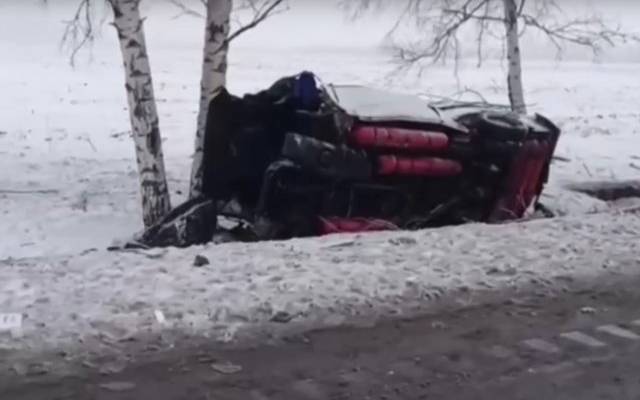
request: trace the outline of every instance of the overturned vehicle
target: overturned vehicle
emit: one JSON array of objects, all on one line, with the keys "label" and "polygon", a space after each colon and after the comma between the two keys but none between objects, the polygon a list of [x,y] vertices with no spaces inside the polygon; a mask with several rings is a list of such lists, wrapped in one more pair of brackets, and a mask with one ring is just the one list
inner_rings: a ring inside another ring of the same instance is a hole
[{"label": "overturned vehicle", "polygon": [[141,243],[152,246],[174,245],[183,246],[215,240],[265,240],[348,232],[406,229],[410,230],[471,222],[498,222],[520,218],[537,200],[548,177],[551,160],[560,134],[559,128],[542,116],[519,116],[502,107],[479,103],[429,103],[421,98],[351,85],[320,85],[313,74],[305,72],[299,75],[282,79],[266,90],[240,98],[223,91],[210,104],[204,148],[203,195],[180,206],[158,224],[143,234]]}]

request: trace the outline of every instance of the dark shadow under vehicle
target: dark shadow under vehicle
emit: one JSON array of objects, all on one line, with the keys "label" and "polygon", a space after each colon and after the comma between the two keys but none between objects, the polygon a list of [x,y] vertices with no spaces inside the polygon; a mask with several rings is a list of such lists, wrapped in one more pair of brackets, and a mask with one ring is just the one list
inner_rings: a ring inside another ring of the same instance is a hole
[{"label": "dark shadow under vehicle", "polygon": [[203,197],[189,201],[143,235],[140,242],[148,246],[167,245],[183,246],[215,240],[267,240],[345,232],[405,229],[418,229],[471,222],[499,222],[520,218],[537,200],[548,178],[550,163],[561,131],[543,115],[519,116],[502,107],[485,104],[457,103],[430,104],[421,98],[352,85],[328,85],[320,88],[313,74],[305,72],[297,76],[284,78],[263,92],[237,97],[224,90],[210,103],[204,150]]}]

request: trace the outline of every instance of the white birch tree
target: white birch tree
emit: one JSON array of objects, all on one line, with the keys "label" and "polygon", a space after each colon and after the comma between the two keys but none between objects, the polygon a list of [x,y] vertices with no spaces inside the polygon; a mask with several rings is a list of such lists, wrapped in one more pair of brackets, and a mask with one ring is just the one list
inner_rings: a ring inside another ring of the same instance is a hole
[{"label": "white birch tree", "polygon": [[[145,227],[149,227],[166,215],[171,208],[170,198],[166,177],[159,124],[150,66],[145,37],[143,19],[140,14],[139,6],[140,0],[106,0],[113,13],[113,25],[117,32],[124,68],[124,74],[129,116],[135,148],[135,154],[139,176],[143,223]],[[72,20],[68,23],[62,41],[71,45],[71,64],[80,48],[94,39],[94,29],[91,12],[94,0],[80,0]]]},{"label": "white birch tree", "polygon": [[[153,88],[150,65],[139,7],[141,0],[105,0],[113,11],[114,17],[113,24],[117,31],[124,65],[126,90],[140,182],[143,214],[143,220],[146,227],[152,225],[170,211],[170,199],[165,171],[158,115]],[[257,26],[269,17],[285,9],[286,0],[196,0],[207,8],[204,14],[190,7],[182,0],[168,0],[181,9],[181,13],[206,19],[199,107],[190,190],[190,198],[200,196],[202,188],[202,169],[204,136],[209,103],[226,83],[227,61],[229,46],[232,40]],[[72,66],[78,50],[95,39],[91,11],[97,0],[79,0],[77,8],[63,35],[63,42],[70,45]],[[232,11],[243,13],[250,18],[237,21],[235,31],[231,29]]]},{"label": "white birch tree", "polygon": [[589,17],[568,18],[556,0],[354,0],[343,0],[348,9],[353,10],[355,3],[356,17],[371,8],[403,4],[403,10],[394,26],[388,34],[392,38],[398,30],[409,28],[416,32],[417,40],[395,46],[397,60],[403,69],[418,65],[423,61],[437,62],[452,58],[456,61],[456,70],[461,51],[461,31],[475,22],[478,38],[476,42],[479,67],[484,56],[483,48],[491,38],[498,38],[506,51],[505,56],[508,62],[507,75],[507,85],[509,92],[509,101],[514,112],[525,113],[526,109],[523,83],[522,56],[520,38],[527,29],[537,31],[546,37],[556,48],[559,55],[563,52],[566,43],[591,49],[597,55],[605,45],[611,46],[628,41],[640,41],[640,36],[625,32],[618,26],[609,26],[599,14]]},{"label": "white birch tree", "polygon": [[519,25],[518,16],[518,7],[515,0],[504,0],[504,13],[505,35],[508,67],[507,76],[507,83],[509,100],[513,111],[520,114],[526,114],[526,109],[522,76],[522,62],[520,48],[520,39],[518,25]]},{"label": "white birch tree", "polygon": [[124,67],[126,91],[139,177],[142,203],[143,221],[146,227],[151,226],[171,210],[170,197],[167,184],[159,125],[159,120],[154,93],[150,66],[143,26],[143,20],[140,15],[139,6],[140,0],[107,0],[112,8],[114,16],[113,24],[117,31]]},{"label": "white birch tree", "polygon": [[[244,33],[254,28],[271,16],[285,10],[286,0],[235,0],[235,7],[234,0],[201,0],[206,9],[204,14],[180,0],[169,0],[175,5],[186,15],[204,18],[205,22],[202,72],[198,116],[190,185],[190,198],[198,197],[202,193],[203,173],[203,151],[207,117],[210,102],[215,96],[226,84],[226,77],[229,46],[232,41]],[[233,31],[231,18],[233,12],[248,15],[248,20],[238,20]]]},{"label": "white birch tree", "polygon": [[232,0],[208,0],[206,6],[206,12],[205,37],[203,49],[203,57],[198,116],[190,184],[190,199],[199,196],[202,192],[204,143],[207,116],[210,102],[221,89],[226,86],[226,80],[228,49],[228,41],[230,30],[230,21],[232,9]]}]

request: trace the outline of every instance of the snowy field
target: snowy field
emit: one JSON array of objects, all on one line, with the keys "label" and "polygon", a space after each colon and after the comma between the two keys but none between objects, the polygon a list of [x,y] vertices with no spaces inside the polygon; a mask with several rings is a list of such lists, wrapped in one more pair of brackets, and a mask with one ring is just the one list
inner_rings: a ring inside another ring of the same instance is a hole
[{"label": "snowy field", "polygon": [[[582,277],[598,273],[607,262],[620,266],[620,273],[632,273],[638,266],[636,239],[640,234],[640,223],[636,216],[582,215],[607,209],[610,205],[565,190],[566,184],[585,181],[637,179],[640,173],[640,63],[593,63],[582,61],[531,61],[525,63],[525,88],[531,111],[543,113],[559,124],[564,131],[557,154],[568,160],[555,163],[545,201],[570,216],[564,219],[513,225],[507,228],[477,225],[408,234],[387,234],[355,238],[343,237],[250,245],[234,245],[134,254],[108,254],[104,250],[114,238],[126,237],[141,228],[136,171],[118,49],[109,26],[91,49],[81,53],[74,69],[58,48],[60,21],[68,15],[51,8],[29,14],[23,29],[35,23],[43,29],[28,36],[8,29],[9,15],[0,7],[0,182],[0,311],[29,313],[21,345],[38,346],[38,336],[49,326],[53,345],[65,337],[70,341],[108,325],[121,334],[132,327],[143,331],[154,324],[153,311],[162,308],[173,322],[224,338],[230,326],[264,321],[277,310],[309,316],[311,310],[338,307],[341,316],[350,316],[350,306],[381,306],[389,299],[417,301],[426,294],[452,288],[498,288],[513,285],[512,269],[520,269],[523,279],[551,280],[566,273]],[[464,64],[458,86],[449,66],[430,67],[421,75],[390,75],[394,68],[387,55],[362,44],[328,47],[315,43],[288,48],[282,42],[262,43],[254,37],[232,48],[229,72],[229,90],[239,94],[264,88],[281,76],[311,69],[326,82],[367,84],[409,93],[453,96],[464,87],[483,93],[490,101],[505,102],[504,66],[491,61],[479,69]],[[182,22],[168,35],[171,18],[148,19],[150,53],[173,205],[180,203],[187,187],[195,127],[199,84],[200,21]],[[207,254],[214,265],[195,273],[190,264],[197,253]],[[557,254],[552,262],[538,259],[541,252]],[[464,255],[453,260],[446,256],[454,251]],[[430,243],[429,249],[417,243]]]},{"label": "snowy field", "polygon": [[[43,28],[38,33],[21,36],[3,23],[2,50],[7,56],[0,65],[0,213],[0,259],[75,253],[91,248],[105,248],[113,238],[127,236],[141,227],[137,190],[137,178],[125,99],[120,57],[112,28],[105,25],[95,45],[79,55],[76,68],[70,68],[66,54],[58,48],[63,18],[68,18],[69,9],[51,7],[44,9],[34,6],[24,9],[15,8]],[[531,110],[545,114],[558,123],[564,131],[557,153],[571,160],[554,164],[552,186],[547,192],[546,202],[567,212],[584,212],[603,208],[601,202],[570,194],[558,189],[567,183],[589,180],[634,178],[640,174],[640,81],[637,77],[640,64],[536,61],[525,64],[525,86]],[[350,48],[321,46],[315,35],[309,38],[311,45],[284,49],[282,40],[270,45],[250,36],[231,50],[229,85],[231,91],[239,94],[262,89],[281,76],[307,70],[315,71],[325,82],[366,84],[411,93],[451,96],[465,88],[476,90],[492,101],[505,102],[504,69],[500,63],[491,62],[479,69],[469,65],[461,71],[458,86],[449,66],[430,67],[421,75],[391,75],[394,68],[389,56],[359,43]],[[194,19],[171,20],[170,14],[148,19],[149,45],[165,153],[174,205],[182,200],[188,179],[198,99],[200,46],[199,21]],[[172,23],[177,29],[169,36],[165,31]]]}]

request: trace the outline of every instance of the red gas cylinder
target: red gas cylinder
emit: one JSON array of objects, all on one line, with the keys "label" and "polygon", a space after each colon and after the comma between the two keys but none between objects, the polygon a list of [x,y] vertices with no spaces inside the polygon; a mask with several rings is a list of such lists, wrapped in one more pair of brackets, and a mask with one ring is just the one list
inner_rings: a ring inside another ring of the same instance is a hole
[{"label": "red gas cylinder", "polygon": [[388,221],[379,219],[357,218],[318,217],[320,224],[320,233],[324,235],[330,234],[343,233],[371,232],[372,231],[399,230],[398,226]]},{"label": "red gas cylinder", "polygon": [[350,133],[351,140],[355,146],[367,149],[401,149],[413,151],[422,151],[426,150],[435,151],[441,151],[445,149],[449,146],[449,138],[445,133],[410,129],[382,127],[376,126],[357,126]]},{"label": "red gas cylinder", "polygon": [[378,156],[378,174],[385,176],[399,175],[410,176],[450,177],[458,175],[462,173],[463,167],[458,161],[439,158],[415,158],[401,157],[392,155]]}]

